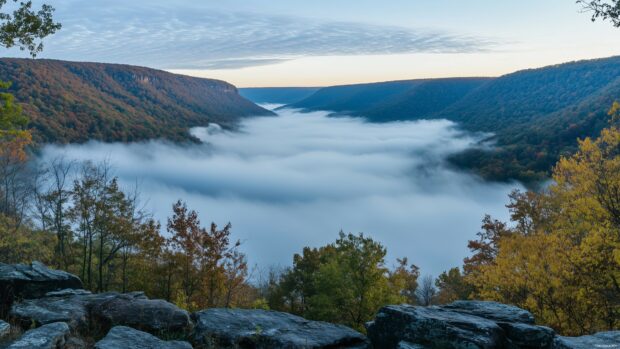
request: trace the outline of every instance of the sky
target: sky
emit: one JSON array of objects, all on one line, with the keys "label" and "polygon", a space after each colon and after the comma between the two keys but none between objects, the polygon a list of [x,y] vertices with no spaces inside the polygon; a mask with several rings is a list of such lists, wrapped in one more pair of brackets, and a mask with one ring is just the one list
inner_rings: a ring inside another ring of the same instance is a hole
[{"label": "sky", "polygon": [[232,238],[241,240],[250,263],[264,269],[273,266],[290,266],[294,253],[300,253],[305,246],[318,247],[335,241],[340,230],[357,234],[362,232],[384,245],[388,251],[388,265],[392,265],[397,257],[406,257],[421,268],[423,274],[437,275],[443,271],[462,264],[462,259],[469,254],[466,241],[475,238],[485,213],[504,221],[508,220],[508,193],[519,185],[484,182],[473,176],[446,168],[445,157],[476,144],[480,137],[458,131],[451,122],[443,120],[373,124],[358,118],[331,118],[324,112],[301,113],[284,109],[279,116],[245,119],[239,132],[222,131],[217,125],[193,130],[193,134],[205,142],[199,145],[183,146],[154,141],[146,143],[96,143],[45,146],[41,154],[40,160],[47,163],[62,155],[68,160],[109,161],[124,188],[132,191],[137,182],[143,204],[164,226],[174,201],[181,199],[198,212],[204,225],[214,222],[221,226],[232,222]]},{"label": "sky", "polygon": [[[449,76],[496,76],[526,68],[532,68],[575,60],[620,55],[620,30],[605,22],[591,22],[589,14],[580,12],[580,7],[571,0],[467,0],[226,0],[175,0],[55,0],[56,17],[64,26],[62,30],[45,41],[46,49],[40,57],[81,61],[91,61],[140,65],[196,76],[222,79],[241,87],[280,86],[322,86],[349,83]],[[16,50],[5,50],[5,56],[19,56],[24,54]]]}]

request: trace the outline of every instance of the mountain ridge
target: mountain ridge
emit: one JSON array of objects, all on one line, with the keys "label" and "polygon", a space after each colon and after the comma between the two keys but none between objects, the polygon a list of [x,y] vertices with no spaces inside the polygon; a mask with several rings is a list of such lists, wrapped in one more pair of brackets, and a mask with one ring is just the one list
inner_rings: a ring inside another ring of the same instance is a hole
[{"label": "mountain ridge", "polygon": [[188,132],[189,127],[200,126],[213,122],[232,128],[240,118],[247,116],[273,115],[273,113],[262,108],[240,96],[236,87],[224,81],[179,75],[159,70],[131,65],[36,59],[0,58],[0,79],[13,82],[9,92],[13,93],[29,118],[35,139],[40,142],[84,142],[92,139],[104,141],[134,141],[161,138],[177,141],[184,141],[192,139]]},{"label": "mountain ridge", "polygon": [[[450,158],[450,162],[457,167],[475,171],[487,179],[503,181],[517,179],[527,183],[533,183],[547,178],[553,165],[561,156],[570,154],[576,150],[578,138],[596,136],[600,130],[608,125],[607,111],[615,100],[620,99],[620,56],[575,61],[538,68],[522,70],[494,78],[459,78],[408,80],[409,89],[404,89],[385,98],[371,99],[371,105],[351,103],[345,107],[330,102],[338,99],[337,93],[344,95],[346,101],[353,101],[391,84],[403,82],[388,82],[328,87],[301,101],[285,106],[307,111],[318,110],[329,110],[339,114],[364,117],[370,122],[429,119],[447,119],[458,123],[460,128],[475,132],[493,132],[497,148],[491,151],[483,147],[471,149]],[[461,89],[456,88],[456,83],[471,82],[469,87]],[[428,84],[443,84],[443,87],[429,88]]]}]

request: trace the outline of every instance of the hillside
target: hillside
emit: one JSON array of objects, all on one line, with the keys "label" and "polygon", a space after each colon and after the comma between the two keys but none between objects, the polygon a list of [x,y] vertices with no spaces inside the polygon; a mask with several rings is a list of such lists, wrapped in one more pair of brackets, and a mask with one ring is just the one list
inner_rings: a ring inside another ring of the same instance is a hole
[{"label": "hillside", "polygon": [[533,182],[545,178],[552,166],[562,154],[569,154],[575,150],[578,138],[596,135],[608,122],[607,111],[614,100],[620,99],[620,56],[601,59],[573,62],[536,69],[523,70],[496,78],[479,78],[416,80],[329,87],[319,90],[313,96],[289,106],[309,110],[330,110],[365,117],[371,121],[382,121],[428,119],[448,119],[459,123],[462,128],[472,131],[494,132],[493,140],[499,145],[494,151],[475,149],[455,156],[451,159],[452,163],[462,168],[472,169],[488,179],[501,180],[519,179],[526,182]]},{"label": "hillside", "polygon": [[8,59],[0,59],[0,79],[14,83],[10,90],[23,105],[25,114],[30,118],[36,140],[40,142],[82,142],[93,139],[107,141],[132,141],[159,138],[174,140],[189,140],[188,128],[213,122],[231,127],[240,117],[258,115],[271,115],[271,113],[240,96],[234,86],[222,81],[184,76],[148,68],[115,64],[83,63],[52,60]]},{"label": "hillside", "polygon": [[290,104],[297,102],[310,96],[318,90],[318,87],[265,87],[263,88],[239,88],[240,95],[249,100],[255,103],[260,103]]},{"label": "hillside", "polygon": [[372,121],[379,122],[418,119],[441,111],[450,105],[458,101],[470,92],[489,80],[488,78],[449,78],[445,79],[422,79],[327,87],[319,90],[311,96],[305,99],[287,106],[304,110],[326,110],[344,114],[363,116]]},{"label": "hillside", "polygon": [[401,95],[420,83],[420,80],[404,80],[402,81],[396,81],[375,83],[334,86],[322,88],[307,98],[287,106],[287,107],[296,108],[309,111],[312,110],[326,110],[336,112],[360,115],[365,111],[379,104]]}]

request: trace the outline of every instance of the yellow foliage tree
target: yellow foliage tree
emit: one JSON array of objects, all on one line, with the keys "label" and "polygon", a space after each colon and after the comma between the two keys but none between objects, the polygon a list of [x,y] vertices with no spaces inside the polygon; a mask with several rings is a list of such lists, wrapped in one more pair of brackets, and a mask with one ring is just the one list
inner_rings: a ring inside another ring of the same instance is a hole
[{"label": "yellow foliage tree", "polygon": [[[497,254],[491,263],[481,265],[467,278],[476,287],[478,297],[510,303],[526,308],[533,312],[541,323],[548,324],[563,334],[578,335],[620,327],[620,131],[616,125],[603,130],[597,139],[586,139],[579,142],[579,150],[575,155],[561,159],[554,169],[553,184],[541,193],[513,194],[511,203],[512,219],[517,223],[512,232],[501,237],[497,243]],[[619,109],[617,103],[609,114],[616,114]]]}]

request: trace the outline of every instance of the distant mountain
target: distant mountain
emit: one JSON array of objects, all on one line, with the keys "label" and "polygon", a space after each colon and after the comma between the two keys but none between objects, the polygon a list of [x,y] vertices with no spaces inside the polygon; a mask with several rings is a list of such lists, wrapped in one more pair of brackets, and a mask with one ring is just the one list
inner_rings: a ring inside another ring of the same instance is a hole
[{"label": "distant mountain", "polygon": [[402,95],[421,83],[421,80],[405,80],[403,81],[396,81],[376,83],[360,84],[338,86],[326,87],[320,89],[310,96],[300,101],[291,104],[285,107],[297,108],[308,111],[317,110],[321,110],[361,115],[366,111],[384,102]]},{"label": "distant mountain", "polygon": [[175,140],[189,140],[188,128],[213,122],[230,127],[241,117],[259,115],[272,115],[272,113],[241,97],[234,86],[222,81],[184,76],[148,68],[115,64],[83,63],[52,60],[10,59],[0,59],[0,80],[12,81],[11,91],[23,105],[25,113],[31,120],[31,126],[35,131],[35,138],[41,142],[82,142],[92,139],[107,141],[132,141],[159,138]]},{"label": "distant mountain", "polygon": [[431,119],[443,118],[458,122],[461,127],[473,131],[493,132],[498,146],[494,151],[475,149],[455,156],[450,160],[458,166],[475,170],[486,178],[502,180],[519,179],[529,183],[546,177],[551,167],[561,155],[570,153],[576,149],[577,139],[597,134],[608,122],[607,111],[614,100],[620,100],[620,56],[601,59],[573,62],[536,69],[523,70],[496,78],[474,78],[415,80],[328,87],[317,91],[314,95],[288,106],[308,110],[325,110],[365,117],[372,121]]},{"label": "distant mountain", "polygon": [[264,88],[239,88],[240,95],[249,100],[255,103],[262,104],[266,103],[281,104],[290,104],[305,99],[321,88],[317,87],[266,87]]}]

